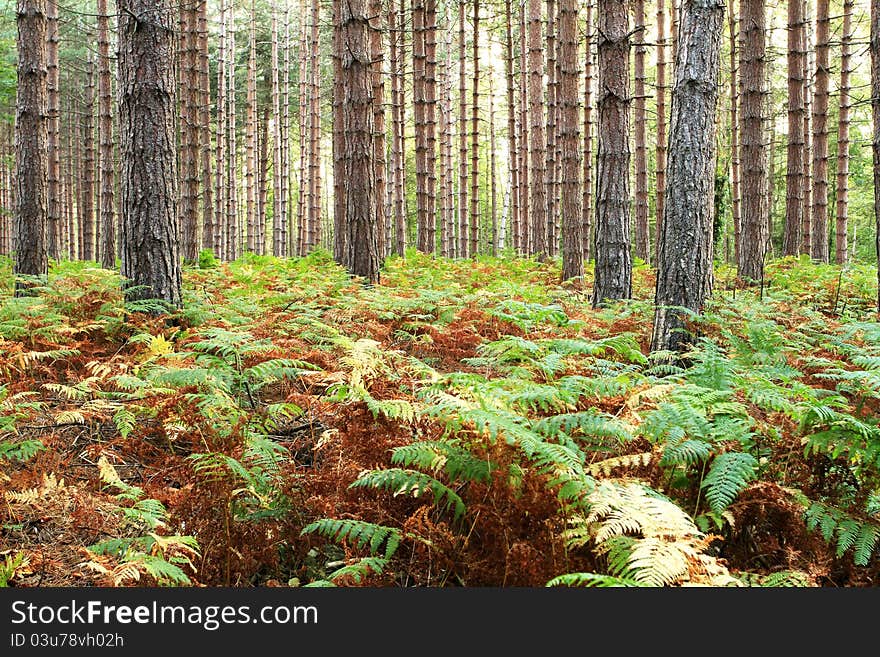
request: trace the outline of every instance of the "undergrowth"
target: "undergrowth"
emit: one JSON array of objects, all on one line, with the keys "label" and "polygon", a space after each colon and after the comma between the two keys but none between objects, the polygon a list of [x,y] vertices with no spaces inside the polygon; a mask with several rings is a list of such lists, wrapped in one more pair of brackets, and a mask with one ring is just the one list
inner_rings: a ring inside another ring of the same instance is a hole
[{"label": "undergrowth", "polygon": [[[0,565],[0,585],[86,584],[136,585],[479,586],[870,586],[876,581],[880,532],[880,323],[873,310],[874,280],[871,268],[839,269],[790,258],[769,263],[764,287],[741,290],[728,267],[718,268],[713,301],[693,323],[696,346],[674,365],[665,354],[649,355],[653,275],[643,264],[635,270],[636,298],[595,312],[589,305],[590,272],[582,287],[559,285],[558,263],[487,256],[462,263],[412,253],[387,260],[382,285],[366,289],[351,280],[324,251],[286,261],[252,254],[230,264],[201,257],[201,267],[185,271],[185,308],[163,319],[152,302],[124,303],[118,276],[89,263],[56,263],[33,297],[13,298],[9,261],[0,262],[4,283],[0,292],[0,475],[7,503],[0,515],[0,535],[8,548]],[[27,528],[35,517],[42,518],[36,541]]]}]

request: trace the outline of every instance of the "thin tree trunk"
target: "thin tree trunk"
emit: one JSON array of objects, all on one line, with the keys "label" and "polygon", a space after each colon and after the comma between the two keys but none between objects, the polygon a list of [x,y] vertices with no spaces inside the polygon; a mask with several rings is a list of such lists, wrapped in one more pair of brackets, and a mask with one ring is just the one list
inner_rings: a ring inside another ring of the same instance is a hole
[{"label": "thin tree trunk", "polygon": [[805,118],[806,110],[805,94],[806,88],[806,27],[803,1],[793,0],[788,4],[788,125],[786,191],[786,216],[783,237],[783,256],[793,256],[798,254],[801,241],[801,230],[804,220],[805,183],[804,166],[806,151]]},{"label": "thin tree trunk", "polygon": [[257,209],[257,253],[261,255],[265,254],[266,248],[266,230],[268,187],[268,171],[269,115],[270,109],[268,105],[263,108],[263,118],[258,128],[259,146],[259,174],[258,178],[259,186]]},{"label": "thin tree trunk", "polygon": [[511,196],[510,207],[511,216],[508,224],[510,236],[508,240],[508,246],[519,252],[520,214],[519,200],[520,196],[520,179],[517,136],[516,131],[516,114],[514,78],[514,54],[511,0],[505,0],[505,69],[506,81],[508,150],[509,156],[508,169],[510,177],[510,192]]},{"label": "thin tree trunk", "polygon": [[[657,119],[657,141],[655,155],[656,180],[655,199],[655,249],[659,249],[663,217],[665,212],[666,176],[667,151],[668,149],[667,134],[667,20],[665,0],[657,0],[657,32],[656,97]],[[735,50],[732,49],[731,73],[733,89],[735,89]],[[735,90],[731,98],[735,100]],[[731,147],[735,154],[735,145]],[[730,43],[733,45],[733,36]]]},{"label": "thin tree trunk", "polygon": [[829,84],[830,74],[830,29],[829,0],[817,0],[815,87],[813,99],[813,192],[811,256],[814,261],[828,262],[828,166],[829,154],[828,131]]},{"label": "thin tree trunk", "polygon": [[458,211],[458,243],[457,256],[463,258],[468,256],[468,164],[467,115],[466,78],[465,4],[464,0],[460,0],[458,7],[459,15],[459,35],[458,39],[459,61],[459,111],[457,123],[459,142]]},{"label": "thin tree trunk", "polygon": [[628,3],[623,0],[598,0],[598,50],[598,172],[595,281],[592,306],[598,307],[610,301],[630,298],[632,293],[632,266],[630,250],[630,108],[629,73],[630,39]]},{"label": "thin tree trunk", "polygon": [[237,164],[238,154],[236,97],[236,45],[235,6],[234,2],[227,7],[227,59],[228,69],[226,79],[227,87],[227,141],[226,180],[228,188],[226,195],[225,252],[225,260],[232,261],[238,258],[238,239],[239,235],[238,226]]},{"label": "thin tree trunk", "polygon": [[593,105],[594,93],[593,89],[594,71],[593,46],[594,40],[593,11],[593,0],[589,0],[586,4],[584,56],[585,66],[583,142],[583,179],[582,202],[582,235],[583,257],[585,261],[591,260],[593,256],[592,252],[594,179],[593,170]]},{"label": "thin tree trunk", "polygon": [[207,0],[198,0],[196,5],[197,11],[198,55],[199,77],[199,120],[201,184],[203,194],[202,209],[202,248],[214,250],[214,235],[213,178],[211,156],[212,147],[211,140],[211,115],[210,79],[207,26]]},{"label": "thin tree trunk", "polygon": [[425,0],[412,0],[412,44],[413,72],[413,92],[416,186],[417,224],[417,246],[419,250],[426,253],[430,252],[428,241],[427,186],[427,152],[426,95],[426,65]]},{"label": "thin tree trunk", "polygon": [[[313,0],[311,8],[309,51],[310,68],[309,73],[309,118],[308,122],[309,136],[309,187],[308,198],[309,204],[303,255],[316,246],[321,217],[321,195],[320,158],[321,135],[320,96],[319,32],[320,14],[320,4],[318,0]],[[288,42],[285,58],[285,79],[289,86],[289,44]],[[285,151],[289,160],[289,142]],[[285,168],[289,177],[289,162]],[[287,132],[289,136],[289,117]]]},{"label": "thin tree trunk", "polygon": [[46,3],[47,71],[47,96],[48,100],[47,115],[48,201],[48,254],[50,258],[59,259],[61,254],[60,241],[61,216],[60,179],[60,89],[58,7],[57,2],[53,0]]},{"label": "thin tree trunk", "polygon": [[101,226],[100,230],[101,244],[100,251],[102,268],[115,269],[117,248],[116,238],[115,189],[113,150],[113,125],[109,41],[109,14],[106,0],[98,0],[98,61],[99,71],[98,84],[99,118],[100,200],[100,208]]},{"label": "thin tree trunk", "polygon": [[741,242],[739,251],[738,274],[741,279],[754,284],[763,280],[763,265],[768,243],[767,218],[767,183],[768,151],[765,131],[766,61],[766,11],[764,0],[742,0],[740,11],[741,40],[740,55],[742,130],[741,160],[743,180],[741,234]]},{"label": "thin tree trunk", "polygon": [[375,185],[374,198],[374,212],[378,224],[377,237],[377,245],[380,261],[384,260],[388,252],[386,241],[386,232],[387,218],[385,210],[387,161],[386,160],[386,136],[384,71],[383,73],[384,55],[382,8],[382,0],[370,0],[371,23],[370,38],[370,47],[372,66],[373,102],[374,118],[373,151],[374,181]]},{"label": "thin tree trunk", "polygon": [[489,92],[489,99],[490,103],[489,114],[490,148],[490,202],[491,224],[491,241],[490,252],[492,256],[497,256],[498,252],[499,227],[498,223],[497,202],[497,177],[495,115],[494,96],[494,72],[490,68],[489,81],[490,85]]},{"label": "thin tree trunk", "polygon": [[871,69],[872,143],[875,230],[875,245],[878,269],[878,285],[877,308],[880,313],[880,0],[871,0],[870,7],[870,47]]},{"label": "thin tree trunk", "polygon": [[741,177],[742,173],[741,158],[739,105],[740,99],[740,75],[738,59],[738,36],[736,28],[736,13],[734,9],[734,0],[729,0],[728,17],[730,56],[730,112],[731,146],[731,202],[733,227],[734,257],[735,262],[739,264],[740,258],[742,219],[742,208]]},{"label": "thin tree trunk", "polygon": [[578,4],[576,0],[560,0],[559,9],[559,75],[560,128],[562,155],[561,227],[562,231],[562,279],[567,280],[582,277],[584,273],[583,262],[581,190],[580,185],[581,161],[579,123],[580,108],[579,97],[578,34]]},{"label": "thin tree trunk", "polygon": [[807,61],[807,78],[805,82],[805,94],[806,108],[804,120],[804,130],[806,146],[806,151],[804,165],[805,190],[804,214],[801,235],[801,253],[810,256],[812,252],[812,236],[813,232],[812,223],[814,195],[813,190],[813,141],[812,137],[813,125],[812,111],[813,105],[813,81],[811,76],[814,66],[815,55],[811,45],[813,41],[813,23],[812,18],[809,14],[809,0],[803,0],[807,32],[806,39]]},{"label": "thin tree trunk", "polygon": [[401,55],[400,50],[402,23],[397,7],[397,0],[390,0],[389,11],[390,49],[390,61],[392,92],[392,173],[393,177],[392,194],[392,210],[394,219],[395,251],[401,257],[405,257],[406,241],[406,218],[404,212],[404,157],[402,136],[403,132],[403,76],[401,68]]},{"label": "thin tree trunk", "polygon": [[479,91],[480,73],[479,50],[479,12],[480,4],[479,0],[473,0],[473,70],[471,116],[471,162],[470,181],[471,185],[470,206],[469,256],[475,258],[478,254],[479,219],[480,215],[479,199]]},{"label": "thin tree trunk", "polygon": [[437,140],[436,136],[437,92],[436,84],[437,70],[437,0],[425,0],[425,50],[426,54],[425,71],[426,76],[425,85],[425,120],[427,135],[426,167],[427,171],[426,203],[427,219],[427,240],[430,252],[434,253],[436,249],[436,224],[437,190],[436,157]]},{"label": "thin tree trunk", "polygon": [[635,255],[645,262],[650,262],[650,238],[648,220],[648,180],[647,157],[647,108],[646,97],[647,81],[645,65],[647,49],[646,36],[645,0],[634,0],[634,34],[636,41],[634,50],[635,102],[634,124],[635,132]]},{"label": "thin tree trunk", "polygon": [[199,170],[199,112],[198,15],[196,6],[191,4],[180,6],[182,48],[180,65],[181,113],[182,128],[181,177],[182,185],[179,211],[182,257],[186,263],[195,263],[198,258],[198,199],[200,175]]},{"label": "thin tree trunk", "polygon": [[845,0],[844,7],[843,29],[841,49],[841,64],[839,96],[837,175],[836,237],[835,241],[836,253],[836,264],[843,265],[847,263],[848,209],[850,122],[850,80],[852,45],[853,36],[852,19],[855,7],[855,0]]},{"label": "thin tree trunk", "polygon": [[246,218],[247,226],[246,247],[249,252],[256,252],[257,234],[256,156],[258,147],[257,128],[257,111],[256,84],[257,64],[256,41],[256,7],[255,0],[251,0],[249,20],[249,50],[247,76],[247,97],[246,120],[246,160],[245,164],[246,194]]},{"label": "thin tree trunk", "polygon": [[546,37],[547,50],[546,57],[547,97],[545,177],[544,181],[546,205],[547,256],[554,257],[557,253],[558,233],[556,224],[558,213],[557,202],[558,180],[557,141],[558,107],[557,22],[557,0],[547,0]]},{"label": "thin tree trunk", "polygon": [[97,260],[98,256],[97,251],[95,205],[95,143],[94,117],[96,93],[94,69],[95,65],[94,60],[90,57],[87,70],[87,80],[84,113],[82,128],[82,141],[84,154],[81,178],[83,182],[83,259],[89,261]]},{"label": "thin tree trunk", "polygon": [[546,139],[544,121],[544,104],[543,81],[544,73],[541,0],[529,0],[529,29],[528,33],[529,63],[529,108],[530,130],[530,170],[534,183],[531,188],[530,216],[532,227],[533,241],[531,253],[543,259],[549,256],[546,211],[546,184],[545,177]]},{"label": "thin tree trunk", "polygon": [[662,238],[658,246],[657,263],[656,309],[651,350],[684,350],[693,339],[686,331],[686,315],[679,308],[700,312],[712,289],[712,229],[714,217],[714,192],[716,113],[719,83],[720,53],[724,19],[724,0],[684,0],[680,33],[681,54],[676,64],[670,142],[668,191]]},{"label": "thin tree trunk", "polygon": [[529,75],[526,16],[527,12],[527,0],[520,0],[519,25],[520,57],[520,95],[519,120],[520,130],[518,139],[520,147],[519,158],[519,164],[521,183],[520,214],[521,235],[520,240],[521,250],[523,254],[532,252],[532,235],[530,198],[531,194],[530,177],[529,146],[530,141],[529,128]]},{"label": "thin tree trunk", "polygon": [[284,218],[282,208],[283,193],[282,188],[282,155],[281,96],[279,53],[279,35],[277,9],[272,9],[271,29],[272,34],[271,57],[272,83],[273,123],[273,256],[280,257],[285,255],[284,250],[285,245],[284,236]]},{"label": "thin tree trunk", "polygon": [[218,258],[225,259],[226,253],[225,244],[226,230],[228,185],[226,180],[227,172],[227,121],[228,117],[227,102],[227,85],[226,78],[227,72],[226,49],[227,39],[226,30],[227,26],[226,13],[227,9],[226,0],[220,0],[220,32],[217,51],[217,85],[216,124],[215,140],[216,144],[215,209],[214,229],[212,241],[215,253]]},{"label": "thin tree trunk", "polygon": [[174,20],[171,0],[117,0],[119,8],[119,59],[118,63],[121,161],[121,196],[123,212],[122,249],[122,276],[131,283],[126,292],[129,299],[151,298],[164,300],[175,308],[181,306],[181,276],[178,228],[176,218],[177,188],[174,122],[176,89],[172,63],[174,39]]},{"label": "thin tree trunk", "polygon": [[[15,275],[48,276],[48,207],[47,109],[46,0],[18,0],[17,7],[17,92],[14,148],[16,161],[17,202],[15,214],[13,242]],[[17,280],[15,284],[16,294],[25,294],[29,285]]]}]

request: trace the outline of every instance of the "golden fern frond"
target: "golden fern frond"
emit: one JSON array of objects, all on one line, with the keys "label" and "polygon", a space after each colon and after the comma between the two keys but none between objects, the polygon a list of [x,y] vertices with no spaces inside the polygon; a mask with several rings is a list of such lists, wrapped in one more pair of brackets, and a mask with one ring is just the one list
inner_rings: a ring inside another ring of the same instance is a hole
[{"label": "golden fern frond", "polygon": [[130,562],[119,564],[112,572],[114,586],[119,586],[129,581],[134,582],[139,581],[141,577],[141,573],[140,569],[136,563]]},{"label": "golden fern frond", "polygon": [[628,561],[631,571],[631,576],[635,581],[652,586],[668,586],[685,577],[689,573],[687,556],[677,544],[667,542],[659,538],[653,537],[637,541],[634,545]]},{"label": "golden fern frond", "polygon": [[615,468],[628,468],[646,466],[650,463],[653,457],[653,452],[645,452],[637,454],[624,455],[603,460],[588,466],[588,471],[592,476],[597,477],[601,474],[609,477],[611,473]]},{"label": "golden fern frond", "polygon": [[55,416],[55,426],[67,424],[86,424],[86,419],[82,412],[75,410],[67,410],[61,412]]}]

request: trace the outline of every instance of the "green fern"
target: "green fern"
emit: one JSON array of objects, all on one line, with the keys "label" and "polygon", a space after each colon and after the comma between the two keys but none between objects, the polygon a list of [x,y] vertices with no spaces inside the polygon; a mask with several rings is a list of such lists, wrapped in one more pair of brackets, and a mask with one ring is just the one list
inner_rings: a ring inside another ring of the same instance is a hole
[{"label": "green fern", "polygon": [[720,513],[731,504],[736,497],[757,474],[758,461],[749,454],[738,452],[727,452],[718,456],[713,460],[708,473],[703,481],[702,486],[706,491],[706,498],[712,511],[716,513]]},{"label": "green fern", "polygon": [[395,468],[381,470],[363,471],[356,480],[349,485],[350,488],[368,487],[389,490],[396,496],[401,495],[407,495],[418,497],[427,492],[432,493],[434,505],[438,505],[442,502],[442,509],[452,508],[454,520],[463,516],[466,510],[465,504],[459,495],[451,489],[434,478],[426,474],[415,470]]},{"label": "green fern", "polygon": [[385,561],[391,559],[399,546],[402,539],[400,531],[391,527],[382,526],[362,521],[345,519],[323,519],[307,525],[301,532],[301,536],[310,533],[316,533],[326,537],[337,543],[349,542],[359,549],[369,547],[370,555],[377,555],[383,544],[385,545],[384,556]]},{"label": "green fern", "polygon": [[858,566],[867,566],[870,562],[880,537],[880,524],[872,520],[863,520],[855,517],[835,507],[819,502],[813,502],[807,509],[804,516],[807,528],[811,530],[819,530],[825,541],[829,543],[836,542],[836,552],[838,559],[851,550],[853,551],[853,563]]},{"label": "green fern", "polygon": [[44,444],[38,440],[21,440],[23,441],[13,442],[8,441],[0,442],[0,462],[5,460],[10,461],[26,462],[42,451],[46,449]]},{"label": "green fern", "polygon": [[599,588],[614,587],[640,587],[645,585],[635,580],[612,576],[594,573],[569,573],[552,578],[546,585],[548,587],[595,587]]},{"label": "green fern", "polygon": [[491,462],[474,456],[472,452],[453,441],[422,441],[394,448],[391,459],[392,464],[407,467],[414,466],[422,470],[434,473],[444,472],[450,481],[475,481],[487,483],[490,479],[493,466]]}]

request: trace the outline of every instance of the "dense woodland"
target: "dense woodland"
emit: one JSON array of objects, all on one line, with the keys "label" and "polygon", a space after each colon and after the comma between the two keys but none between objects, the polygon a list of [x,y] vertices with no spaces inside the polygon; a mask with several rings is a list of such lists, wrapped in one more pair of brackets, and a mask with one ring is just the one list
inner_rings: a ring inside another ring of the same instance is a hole
[{"label": "dense woodland", "polygon": [[652,0],[346,0],[0,0],[0,490],[0,586],[874,586],[880,576],[880,289],[880,1]]}]

